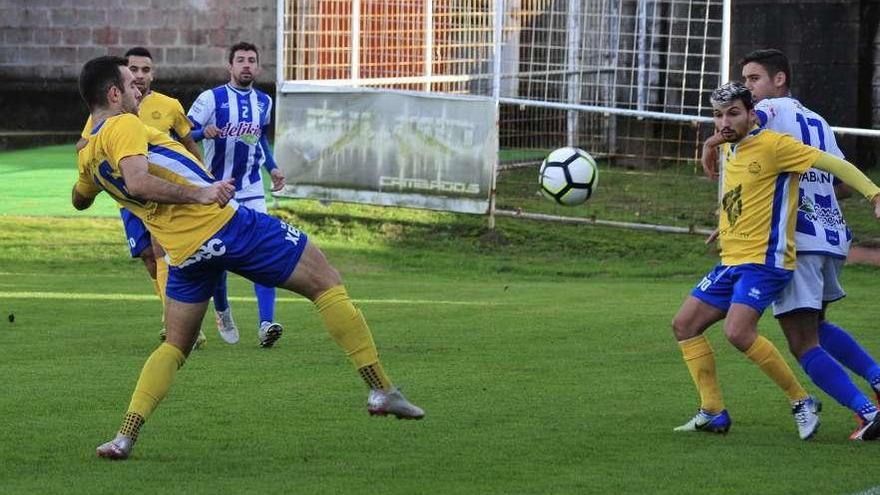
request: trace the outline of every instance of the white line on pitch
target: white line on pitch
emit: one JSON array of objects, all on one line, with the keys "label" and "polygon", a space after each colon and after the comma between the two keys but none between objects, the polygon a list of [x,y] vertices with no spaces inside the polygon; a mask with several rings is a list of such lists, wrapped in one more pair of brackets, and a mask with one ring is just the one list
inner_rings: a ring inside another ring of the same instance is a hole
[{"label": "white line on pitch", "polygon": [[[124,294],[112,293],[108,294],[88,293],[31,292],[26,291],[20,292],[0,292],[0,298],[17,299],[76,300],[130,301],[145,301],[158,299],[155,294]],[[422,299],[354,299],[354,302],[369,304],[391,304],[412,305],[429,304],[452,305],[498,305],[504,303],[480,301],[457,301]],[[256,297],[229,296],[228,300],[236,302],[256,302]],[[282,302],[305,303],[311,302],[304,298],[296,298],[280,297],[275,300]]]}]

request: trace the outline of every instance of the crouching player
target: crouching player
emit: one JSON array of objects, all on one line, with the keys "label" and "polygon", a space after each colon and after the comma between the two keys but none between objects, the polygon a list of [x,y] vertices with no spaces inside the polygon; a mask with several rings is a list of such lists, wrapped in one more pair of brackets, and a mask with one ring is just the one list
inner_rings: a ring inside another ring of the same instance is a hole
[{"label": "crouching player", "polygon": [[384,371],[370,331],[360,311],[352,303],[337,272],[304,233],[278,219],[240,206],[232,199],[236,190],[231,179],[216,182],[203,165],[179,143],[145,125],[136,117],[139,93],[124,58],[103,56],[85,63],[78,84],[96,125],[87,145],[78,155],[79,178],[71,194],[74,208],[87,209],[102,189],[142,220],[166,251],[170,264],[165,307],[167,340],[154,351],[144,365],[120,429],[115,438],[97,447],[97,456],[115,459],[128,459],[142,426],[166,395],[179,368],[184,364],[221,273],[228,269],[262,285],[282,287],[309,298],[314,304],[331,336],[347,354],[370,389],[367,406],[369,413],[408,419],[422,419],[424,411],[411,403],[394,387]]}]

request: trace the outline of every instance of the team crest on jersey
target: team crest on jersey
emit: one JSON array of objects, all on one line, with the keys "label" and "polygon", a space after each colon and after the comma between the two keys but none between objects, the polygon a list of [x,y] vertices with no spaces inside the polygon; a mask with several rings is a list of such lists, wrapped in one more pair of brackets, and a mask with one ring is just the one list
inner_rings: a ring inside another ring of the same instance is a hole
[{"label": "team crest on jersey", "polygon": [[747,167],[748,172],[752,174],[756,174],[760,173],[762,168],[760,164],[756,161],[752,161],[754,162],[749,163]]},{"label": "team crest on jersey", "polygon": [[151,118],[154,120],[160,120],[162,116],[161,112],[157,110],[158,111],[153,111],[151,114]]},{"label": "team crest on jersey", "polygon": [[726,212],[729,224],[733,228],[742,212],[742,186],[741,184],[726,193],[723,197],[722,202],[722,209]]}]

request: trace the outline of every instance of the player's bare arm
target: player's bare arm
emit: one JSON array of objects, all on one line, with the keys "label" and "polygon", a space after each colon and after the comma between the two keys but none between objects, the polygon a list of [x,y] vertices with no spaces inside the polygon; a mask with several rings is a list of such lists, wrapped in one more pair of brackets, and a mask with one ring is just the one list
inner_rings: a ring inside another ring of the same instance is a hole
[{"label": "player's bare arm", "polygon": [[75,209],[80,211],[89,208],[93,204],[95,197],[86,196],[80,193],[76,188],[75,185],[72,190],[72,204]]},{"label": "player's bare arm", "polygon": [[704,172],[707,177],[713,180],[717,180],[719,176],[718,165],[718,157],[719,159],[718,147],[726,141],[717,131],[704,142],[703,147],[701,161]]},{"label": "player's bare arm", "polygon": [[220,132],[219,128],[215,124],[210,124],[204,127],[204,137],[208,139],[213,139],[219,136]]},{"label": "player's bare arm", "polygon": [[170,204],[182,204],[186,203],[207,204],[216,203],[221,206],[226,205],[236,193],[232,178],[216,182],[206,187],[193,187],[175,184],[149,174],[146,156],[140,155],[135,155],[123,158],[120,162],[119,166],[129,192],[134,196],[147,200]]},{"label": "player's bare arm", "polygon": [[284,187],[285,183],[285,177],[283,173],[279,168],[274,168],[276,169],[271,170],[270,174],[272,181],[272,191],[280,191]]},{"label": "player's bare arm", "polygon": [[203,158],[201,154],[201,149],[195,141],[191,133],[185,136],[180,138],[180,143],[192,154],[197,158],[199,162],[203,162]]}]

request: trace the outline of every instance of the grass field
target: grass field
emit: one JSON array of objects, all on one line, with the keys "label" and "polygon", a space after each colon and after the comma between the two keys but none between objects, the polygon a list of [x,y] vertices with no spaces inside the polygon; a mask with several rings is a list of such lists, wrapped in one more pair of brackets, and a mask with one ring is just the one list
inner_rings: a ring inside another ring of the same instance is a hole
[{"label": "grass field", "polygon": [[[854,423],[847,411],[799,376],[826,403],[822,429],[814,441],[799,441],[786,399],[756,367],[724,341],[718,329],[710,331],[734,428],[728,435],[674,434],[671,428],[687,420],[699,403],[669,328],[670,319],[688,290],[717,259],[698,237],[499,220],[499,235],[485,235],[484,219],[453,214],[286,201],[276,213],[307,231],[344,275],[350,292],[363,308],[391,376],[428,415],[421,423],[367,417],[364,388],[305,300],[281,293],[276,313],[288,330],[275,348],[263,351],[256,342],[256,308],[250,284],[231,276],[230,290],[243,341],[237,346],[222,345],[209,318],[204,321],[209,346],[191,355],[164,403],[146,425],[131,461],[120,464],[94,459],[94,447],[115,432],[143,362],[157,343],[160,309],[140,262],[129,261],[115,207],[106,201],[84,215],[67,206],[74,174],[66,147],[0,154],[0,176],[6,177],[0,198],[0,325],[0,493],[551,493],[832,493],[847,494],[879,489],[880,478],[870,469],[880,446],[847,441]],[[854,265],[844,273],[850,295],[832,310],[833,319],[856,334],[870,350],[880,350],[880,309],[874,300],[879,269]],[[786,349],[773,319],[764,318],[760,331]]]}]

